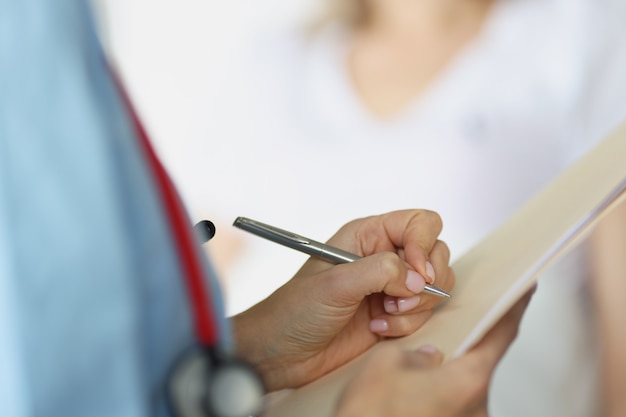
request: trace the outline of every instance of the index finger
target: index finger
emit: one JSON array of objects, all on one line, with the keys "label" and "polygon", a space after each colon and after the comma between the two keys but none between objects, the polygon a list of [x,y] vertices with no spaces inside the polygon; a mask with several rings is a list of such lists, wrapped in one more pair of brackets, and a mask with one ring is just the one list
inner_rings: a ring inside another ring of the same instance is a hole
[{"label": "index finger", "polygon": [[[363,254],[368,255],[385,250],[403,250],[406,262],[424,277],[431,276],[433,272],[428,269],[426,264],[430,253],[434,247],[442,230],[443,225],[441,217],[434,211],[422,209],[396,211],[365,219],[359,228],[361,237],[360,242]],[[385,236],[379,236],[382,230]]]}]

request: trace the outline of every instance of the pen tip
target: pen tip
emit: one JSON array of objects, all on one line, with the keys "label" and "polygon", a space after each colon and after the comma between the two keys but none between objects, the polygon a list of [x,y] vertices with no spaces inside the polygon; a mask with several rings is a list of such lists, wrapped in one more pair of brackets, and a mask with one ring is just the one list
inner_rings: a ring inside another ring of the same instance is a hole
[{"label": "pen tip", "polygon": [[425,289],[426,291],[431,293],[445,298],[449,298],[452,297],[448,293],[441,289],[435,286],[430,285],[426,285]]}]

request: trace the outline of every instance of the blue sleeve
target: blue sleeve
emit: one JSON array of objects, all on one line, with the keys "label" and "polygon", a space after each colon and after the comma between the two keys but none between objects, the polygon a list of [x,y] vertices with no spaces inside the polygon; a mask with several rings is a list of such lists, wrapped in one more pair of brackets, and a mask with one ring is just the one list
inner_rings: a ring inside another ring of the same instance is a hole
[{"label": "blue sleeve", "polygon": [[159,198],[127,114],[120,101],[95,34],[86,0],[0,0],[0,209],[0,402],[3,415],[18,417],[53,416],[74,417],[167,415],[164,399],[163,382],[174,358],[194,341],[188,305],[176,255]]}]

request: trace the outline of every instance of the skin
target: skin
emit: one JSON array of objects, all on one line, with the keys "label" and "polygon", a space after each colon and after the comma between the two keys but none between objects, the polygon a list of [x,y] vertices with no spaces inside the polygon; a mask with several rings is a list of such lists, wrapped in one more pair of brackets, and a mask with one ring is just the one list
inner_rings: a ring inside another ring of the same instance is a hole
[{"label": "skin", "polygon": [[[270,390],[299,386],[314,380],[348,361],[372,346],[383,337],[407,335],[415,331],[430,317],[432,308],[442,300],[438,297],[421,293],[429,273],[428,261],[433,267],[437,285],[444,290],[451,290],[456,279],[449,265],[449,252],[446,244],[436,239],[442,228],[441,220],[436,213],[424,210],[404,210],[354,221],[345,226],[329,240],[329,244],[365,257],[351,264],[335,265],[311,258],[292,279],[261,303],[234,317],[233,322],[240,355],[256,366],[261,372]],[[419,293],[420,303],[405,311],[385,311],[385,302],[413,299]]]},{"label": "skin", "polygon": [[594,299],[597,325],[601,342],[602,391],[607,416],[614,417],[626,415],[626,398],[623,391],[626,385],[626,333],[623,320],[626,316],[626,305],[623,301],[623,296],[626,292],[626,203],[622,203],[612,211],[599,223],[590,239],[591,247],[592,278],[590,285]]},{"label": "skin", "polygon": [[364,106],[377,118],[391,118],[413,103],[416,98],[427,89],[461,51],[480,33],[494,0],[469,0],[465,1],[451,0],[420,1],[408,0],[361,0],[359,4],[367,18],[356,25],[348,56],[347,70],[355,90]]},{"label": "skin", "polygon": [[[437,285],[448,291],[454,286],[455,276],[448,265],[449,255],[447,246],[436,238],[441,230],[441,220],[436,213],[423,210],[405,210],[353,221],[342,228],[328,243],[365,257],[357,262],[334,266],[318,260],[309,260],[291,280],[266,300],[234,318],[234,327],[240,355],[258,368],[270,390],[300,386],[321,376],[374,346],[374,351],[369,360],[345,390],[336,412],[337,417],[467,416],[486,416],[487,393],[490,380],[496,365],[516,335],[522,314],[530,298],[529,293],[468,353],[441,366],[443,358],[434,348],[427,346],[415,352],[409,352],[378,342],[386,337],[407,335],[415,331],[430,317],[432,308],[440,302],[439,298],[418,292],[421,302],[406,311],[389,311],[385,308],[391,298],[398,307],[399,301],[415,297],[417,287],[406,282],[417,279],[420,288],[435,275]],[[372,323],[380,320],[387,321],[385,329],[372,328]]]},{"label": "skin", "polygon": [[[241,353],[262,371],[270,389],[296,387],[315,379],[375,345],[382,337],[408,334],[418,329],[430,316],[432,308],[441,300],[405,288],[407,270],[413,269],[427,278],[425,259],[429,259],[434,267],[438,286],[449,291],[455,280],[441,259],[449,258],[445,245],[433,238],[416,252],[402,246],[368,240],[366,234],[352,232],[355,226],[347,225],[329,243],[368,257],[358,262],[332,267],[319,261],[309,261],[296,276],[267,300],[235,318],[235,330]],[[426,89],[465,46],[479,34],[493,1],[449,1],[363,0],[369,9],[368,19],[357,26],[348,61],[348,71],[358,94],[371,113],[382,118],[394,117]],[[425,351],[408,353],[377,345],[371,361],[347,388],[337,413],[340,417],[363,416],[486,416],[487,391],[493,369],[514,337],[525,304],[523,300],[481,343],[468,353],[441,366],[441,354]],[[597,305],[602,351],[603,389],[608,416],[626,415],[624,396],[620,394],[626,384],[625,337],[620,321],[626,312],[618,297],[625,291],[626,261],[620,261],[626,248],[626,209],[622,208],[606,218],[593,235],[594,269],[592,288]],[[285,341],[279,345],[270,345],[275,340]]]},{"label": "skin", "polygon": [[517,334],[521,317],[531,297],[532,291],[522,298],[476,346],[465,354],[442,365],[443,356],[431,347],[427,346],[412,352],[403,351],[394,346],[382,345],[377,346],[360,373],[348,386],[339,405],[336,417],[407,417],[411,416],[464,417],[487,416],[487,395],[491,378],[496,366]]},{"label": "skin", "polygon": [[[355,0],[367,18],[353,27],[354,36],[347,63],[347,71],[363,104],[373,115],[382,119],[392,118],[416,100],[444,72],[447,65],[480,33],[495,0],[470,0],[466,1],[446,0],[437,1],[387,0]],[[601,357],[602,403],[608,416],[626,416],[626,397],[622,394],[626,383],[626,336],[623,325],[626,309],[621,297],[626,291],[626,204],[622,204],[600,223],[591,237],[591,270],[590,285],[596,309],[596,327],[599,331]]]}]

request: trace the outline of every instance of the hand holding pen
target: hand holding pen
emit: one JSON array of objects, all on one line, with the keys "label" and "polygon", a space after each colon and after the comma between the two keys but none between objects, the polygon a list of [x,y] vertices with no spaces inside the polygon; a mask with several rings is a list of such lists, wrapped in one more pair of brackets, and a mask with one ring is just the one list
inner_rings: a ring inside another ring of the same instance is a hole
[{"label": "hand holding pen", "polygon": [[[247,347],[239,353],[261,369],[267,369],[269,389],[278,389],[297,386],[311,381],[348,361],[378,342],[383,337],[399,337],[413,333],[431,317],[433,308],[446,298],[423,290],[429,274],[428,265],[432,264],[438,288],[447,293],[454,285],[454,274],[449,265],[449,251],[445,243],[438,240],[442,225],[438,214],[424,210],[403,210],[355,220],[346,224],[325,245],[297,235],[297,243],[317,252],[298,271],[295,276],[261,302],[233,318],[237,346]],[[293,243],[294,236],[288,232],[261,234],[262,228],[253,233],[271,239],[281,236]],[[244,222],[240,219],[235,223],[239,228]],[[330,251],[333,261],[325,258]]]},{"label": "hand holding pen", "polygon": [[[338,264],[352,262],[362,257],[300,235],[254,220],[243,217],[238,217],[233,224],[234,226],[274,242],[291,248],[334,264]],[[426,284],[424,287],[425,292],[442,297],[449,298],[449,294],[441,289],[433,285]]]}]

